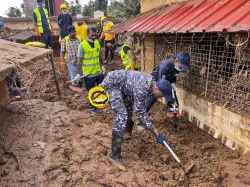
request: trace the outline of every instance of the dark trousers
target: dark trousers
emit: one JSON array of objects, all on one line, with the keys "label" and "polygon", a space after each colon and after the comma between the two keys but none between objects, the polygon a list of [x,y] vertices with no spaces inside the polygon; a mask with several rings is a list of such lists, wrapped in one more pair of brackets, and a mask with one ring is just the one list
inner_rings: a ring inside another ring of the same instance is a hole
[{"label": "dark trousers", "polygon": [[52,31],[47,31],[43,33],[41,33],[41,42],[45,44],[46,44],[46,48],[54,46],[53,45],[53,38],[51,32]]},{"label": "dark trousers", "polygon": [[114,58],[114,51],[113,51],[111,47],[110,49],[107,45],[107,43],[111,43],[113,46],[115,43],[115,41],[113,40],[106,40],[104,41],[105,53],[105,60],[108,60],[108,54],[110,50],[111,54],[111,60],[115,59]]},{"label": "dark trousers", "polygon": [[104,75],[102,74],[99,75],[94,77],[88,78],[89,77],[84,77],[84,80],[86,88],[88,91],[98,85],[101,84],[104,79]]}]

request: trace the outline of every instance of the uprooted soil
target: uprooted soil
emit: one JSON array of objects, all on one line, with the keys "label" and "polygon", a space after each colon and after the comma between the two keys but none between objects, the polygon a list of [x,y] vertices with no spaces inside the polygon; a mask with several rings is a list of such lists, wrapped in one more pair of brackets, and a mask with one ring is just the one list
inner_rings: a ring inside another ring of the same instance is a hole
[{"label": "uprooted soil", "polygon": [[[70,91],[67,84],[68,78],[67,70],[63,71],[56,60],[56,70],[62,96],[62,101],[57,96],[50,64],[41,60],[35,65],[31,65],[27,70],[33,73],[24,75],[23,79],[30,91],[33,99],[20,102],[13,102],[4,110],[0,114],[0,186],[51,186],[55,187],[66,186],[85,186],[89,187],[106,186],[124,186],[133,187],[146,186],[150,187],[161,186],[250,186],[250,175],[249,154],[242,157],[199,129],[194,125],[182,119],[180,128],[175,130],[166,115],[164,104],[156,103],[150,112],[150,118],[158,129],[166,136],[168,142],[182,161],[193,160],[195,164],[191,171],[189,176],[185,176],[182,170],[164,146],[156,143],[155,138],[146,131],[138,131],[134,129],[132,138],[126,137],[123,142],[122,153],[122,160],[128,171],[120,171],[109,163],[106,158],[106,153],[110,151],[112,122],[115,115],[109,107],[98,111],[97,115],[90,115],[85,91],[81,94],[76,94]],[[109,69],[123,68],[119,65],[109,65]]]}]

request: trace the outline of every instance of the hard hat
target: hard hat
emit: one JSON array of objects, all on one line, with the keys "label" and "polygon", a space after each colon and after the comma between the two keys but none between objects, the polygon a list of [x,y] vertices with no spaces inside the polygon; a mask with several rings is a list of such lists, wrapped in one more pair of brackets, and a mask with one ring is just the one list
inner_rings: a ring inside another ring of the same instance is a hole
[{"label": "hard hat", "polygon": [[108,19],[106,17],[102,17],[101,19],[101,23],[104,21],[102,20]]},{"label": "hard hat", "polygon": [[65,4],[61,4],[60,9],[67,9],[67,5]]},{"label": "hard hat", "polygon": [[0,22],[0,27],[4,27],[4,22]]},{"label": "hard hat", "polygon": [[112,48],[113,45],[110,43],[105,44],[108,46],[106,47]]},{"label": "hard hat", "polygon": [[103,88],[99,86],[97,86],[89,90],[88,94],[88,98],[91,104],[92,105],[97,108],[104,108],[108,103],[110,98],[108,92]]}]

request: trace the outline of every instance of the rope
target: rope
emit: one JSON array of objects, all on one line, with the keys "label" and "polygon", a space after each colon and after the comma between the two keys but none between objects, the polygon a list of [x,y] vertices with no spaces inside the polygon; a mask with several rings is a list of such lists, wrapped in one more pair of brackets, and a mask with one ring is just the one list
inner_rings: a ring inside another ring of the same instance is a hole
[{"label": "rope", "polygon": [[229,41],[229,35],[227,35],[226,40],[227,43],[234,47],[239,47],[247,43],[249,39],[250,34],[249,33],[248,31],[248,36],[246,40],[247,41],[245,41],[242,43],[238,44],[234,44]]}]

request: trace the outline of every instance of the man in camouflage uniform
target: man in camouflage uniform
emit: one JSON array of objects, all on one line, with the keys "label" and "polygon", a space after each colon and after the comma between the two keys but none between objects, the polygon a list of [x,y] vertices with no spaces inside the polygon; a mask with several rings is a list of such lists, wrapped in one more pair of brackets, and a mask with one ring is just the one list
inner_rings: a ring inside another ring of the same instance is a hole
[{"label": "man in camouflage uniform", "polygon": [[125,166],[121,163],[119,159],[121,152],[121,146],[123,138],[125,131],[131,133],[133,128],[132,113],[132,103],[134,102],[137,117],[141,123],[144,127],[155,135],[157,142],[162,144],[165,139],[163,135],[158,132],[152,123],[148,118],[146,110],[147,103],[150,103],[153,98],[158,98],[165,97],[169,102],[173,102],[171,85],[164,77],[156,82],[154,80],[152,76],[148,74],[136,71],[115,70],[117,71],[110,72],[104,80],[100,85],[102,87],[109,93],[111,106],[113,110],[116,114],[116,117],[113,123],[112,134],[112,153],[108,155],[108,159],[116,166],[125,171]]}]

